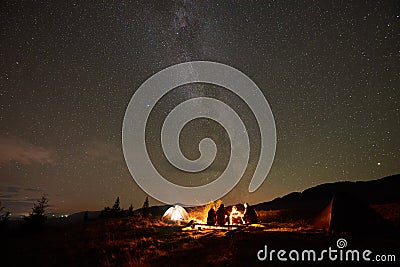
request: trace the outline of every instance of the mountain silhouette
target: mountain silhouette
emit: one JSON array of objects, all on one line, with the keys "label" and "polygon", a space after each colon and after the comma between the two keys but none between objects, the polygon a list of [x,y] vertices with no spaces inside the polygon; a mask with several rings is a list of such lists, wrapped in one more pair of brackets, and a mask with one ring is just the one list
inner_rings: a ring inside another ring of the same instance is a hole
[{"label": "mountain silhouette", "polygon": [[254,205],[254,209],[261,210],[296,209],[302,208],[307,209],[320,209],[327,205],[335,194],[340,193],[347,193],[353,197],[364,201],[371,205],[392,203],[400,201],[400,196],[399,192],[400,186],[400,174],[398,174],[375,180],[367,181],[359,181],[353,182],[347,181],[323,184],[307,189],[302,192],[294,192],[267,202],[265,202]]}]

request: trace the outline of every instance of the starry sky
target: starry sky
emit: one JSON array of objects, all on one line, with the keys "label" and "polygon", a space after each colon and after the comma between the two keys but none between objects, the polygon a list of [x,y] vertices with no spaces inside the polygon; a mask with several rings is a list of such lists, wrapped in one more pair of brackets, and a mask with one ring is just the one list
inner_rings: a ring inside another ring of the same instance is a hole
[{"label": "starry sky", "polygon": [[[126,107],[138,87],[153,74],[171,65],[194,60],[209,60],[229,65],[245,73],[259,86],[270,105],[275,118],[277,133],[277,149],[272,169],[261,187],[251,195],[247,190],[259,154],[260,138],[255,118],[243,101],[225,89],[203,84],[186,85],[175,89],[162,98],[151,113],[146,130],[146,140],[150,156],[159,171],[171,181],[187,186],[205,184],[218,177],[229,160],[229,139],[221,126],[211,120],[199,119],[188,124],[181,133],[181,149],[188,158],[198,158],[197,144],[203,137],[211,137],[217,142],[218,152],[215,162],[204,173],[187,175],[169,165],[162,151],[159,134],[163,120],[174,106],[189,98],[206,95],[220,99],[238,111],[248,130],[251,144],[250,163],[240,184],[222,199],[227,204],[242,202],[259,203],[295,191],[300,191],[318,184],[346,180],[371,180],[400,172],[400,5],[398,1],[209,1],[165,1],[53,1],[45,4],[40,1],[4,1],[0,9],[0,79],[0,202],[15,215],[29,212],[34,201],[43,194],[48,195],[53,213],[69,213],[84,210],[98,210],[113,203],[119,195],[122,207],[141,207],[146,195],[133,180],[126,166],[121,147],[121,129]],[[150,205],[162,204],[151,198]]]}]

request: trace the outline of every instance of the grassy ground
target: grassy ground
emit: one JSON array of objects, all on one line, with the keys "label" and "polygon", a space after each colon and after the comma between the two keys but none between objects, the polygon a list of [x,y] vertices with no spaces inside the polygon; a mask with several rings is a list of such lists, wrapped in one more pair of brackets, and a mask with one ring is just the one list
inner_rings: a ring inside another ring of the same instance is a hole
[{"label": "grassy ground", "polygon": [[[140,218],[120,218],[118,219],[100,219],[68,226],[47,228],[35,233],[18,232],[2,236],[0,248],[2,266],[121,266],[260,266],[298,266],[296,262],[261,262],[257,260],[257,252],[266,245],[271,249],[326,249],[330,246],[336,249],[336,241],[338,237],[332,237],[319,232],[315,232],[306,227],[301,221],[293,222],[271,222],[264,224],[266,228],[257,228],[241,231],[217,231],[213,230],[191,231],[182,231],[182,227],[164,223],[156,219],[152,220]],[[398,238],[376,239],[346,237],[349,248],[356,249],[368,248],[375,253],[398,254],[400,246]],[[380,266],[389,266],[394,264],[384,263]],[[311,262],[306,262],[303,266],[309,266]],[[347,266],[356,266],[353,262]],[[330,264],[327,260],[323,265]]]}]

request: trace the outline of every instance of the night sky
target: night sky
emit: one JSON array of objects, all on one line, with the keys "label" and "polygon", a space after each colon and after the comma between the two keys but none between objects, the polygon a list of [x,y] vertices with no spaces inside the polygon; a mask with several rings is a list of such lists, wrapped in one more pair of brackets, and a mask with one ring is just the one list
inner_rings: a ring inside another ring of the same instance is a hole
[{"label": "night sky", "polygon": [[[229,139],[221,126],[210,120],[200,119],[186,125],[181,136],[182,151],[189,159],[198,157],[197,144],[203,138],[210,135],[218,144],[218,156],[210,169],[200,174],[185,174],[170,166],[163,155],[159,135],[163,119],[174,106],[189,98],[206,95],[220,99],[240,113],[248,129],[251,145],[250,164],[238,186],[222,199],[227,204],[242,202],[257,203],[323,183],[347,180],[371,180],[400,172],[400,2],[395,1],[336,1],[325,3],[314,1],[131,1],[102,1],[68,2],[10,1],[2,2],[0,14],[0,78],[0,202],[15,215],[29,212],[35,199],[46,193],[50,201],[52,213],[67,213],[85,210],[98,210],[112,203],[120,195],[122,207],[126,208],[132,203],[135,209],[141,207],[146,195],[133,180],[126,166],[122,151],[121,132],[125,110],[136,89],[153,74],[171,65],[194,60],[209,60],[229,65],[245,73],[260,87],[271,107],[277,127],[277,149],[272,169],[261,187],[251,195],[247,190],[258,155],[260,140],[257,124],[245,103],[224,89],[209,85],[188,85],[177,88],[161,99],[149,118],[146,136],[149,154],[160,172],[176,183],[188,186],[206,184],[217,177],[227,163],[229,155]],[[160,203],[150,198],[151,206]]]}]

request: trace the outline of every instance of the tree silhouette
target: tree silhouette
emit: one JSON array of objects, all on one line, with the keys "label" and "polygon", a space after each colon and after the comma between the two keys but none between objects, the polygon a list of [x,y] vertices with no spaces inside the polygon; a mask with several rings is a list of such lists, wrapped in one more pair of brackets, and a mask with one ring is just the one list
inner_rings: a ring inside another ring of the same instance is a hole
[{"label": "tree silhouette", "polygon": [[149,216],[149,200],[147,195],[146,198],[143,204],[142,209],[142,215],[145,217]]},{"label": "tree silhouette", "polygon": [[120,213],[121,210],[120,205],[120,201],[118,196],[112,208],[112,212],[116,215]]},{"label": "tree silhouette", "polygon": [[11,214],[10,212],[6,211],[5,212],[5,207],[3,206],[2,205],[0,201],[0,227],[2,227],[6,226],[7,223]]},{"label": "tree silhouette", "polygon": [[108,206],[103,209],[100,214],[100,217],[109,218],[115,217],[119,217],[125,215],[125,211],[124,210],[120,208],[120,201],[119,197],[117,197],[112,208],[108,207]]},{"label": "tree silhouette", "polygon": [[48,200],[45,196],[41,196],[43,197],[36,202],[38,203],[34,203],[34,205],[32,209],[32,211],[29,215],[24,217],[26,224],[31,227],[38,228],[42,226],[45,222],[47,219],[46,211],[49,206],[48,204]]},{"label": "tree silhouette", "polygon": [[134,214],[133,206],[131,203],[128,209],[127,214],[129,216],[133,216]]}]

